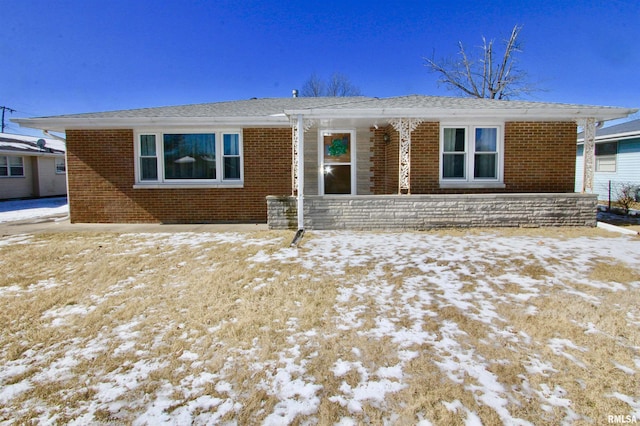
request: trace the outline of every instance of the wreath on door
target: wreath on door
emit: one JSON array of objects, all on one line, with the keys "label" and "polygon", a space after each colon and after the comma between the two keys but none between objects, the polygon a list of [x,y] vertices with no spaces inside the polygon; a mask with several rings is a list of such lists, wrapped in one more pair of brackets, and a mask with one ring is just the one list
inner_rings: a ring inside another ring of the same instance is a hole
[{"label": "wreath on door", "polygon": [[348,146],[347,142],[345,137],[345,139],[334,139],[331,144],[328,148],[328,152],[329,156],[336,157],[347,154]]}]

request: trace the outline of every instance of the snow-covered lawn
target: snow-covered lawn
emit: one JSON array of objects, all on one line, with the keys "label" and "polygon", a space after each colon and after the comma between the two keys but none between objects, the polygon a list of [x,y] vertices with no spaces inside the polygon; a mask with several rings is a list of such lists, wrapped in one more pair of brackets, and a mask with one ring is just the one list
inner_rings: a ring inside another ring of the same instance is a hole
[{"label": "snow-covered lawn", "polygon": [[68,215],[69,210],[66,197],[53,197],[51,198],[44,198],[24,200],[0,201],[0,223],[10,222],[23,220],[40,218],[50,216],[57,216]]},{"label": "snow-covered lawn", "polygon": [[640,239],[593,229],[561,230],[494,230],[390,233],[308,232],[299,248],[290,248],[291,232],[138,234],[92,234],[84,233],[12,236],[0,239],[0,324],[0,423],[21,424],[33,421],[45,424],[308,424],[604,424],[613,416],[640,420]]}]

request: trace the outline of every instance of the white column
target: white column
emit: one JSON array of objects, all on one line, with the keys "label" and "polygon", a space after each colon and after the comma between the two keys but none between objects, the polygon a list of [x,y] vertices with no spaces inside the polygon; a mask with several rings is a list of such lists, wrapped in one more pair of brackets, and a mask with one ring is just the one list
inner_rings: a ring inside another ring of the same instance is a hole
[{"label": "white column", "polygon": [[583,178],[582,193],[593,193],[594,187],[595,155],[595,141],[596,125],[595,118],[588,118],[583,121],[584,133],[583,156],[584,165],[583,170]]},{"label": "white column", "polygon": [[292,177],[292,190],[291,195],[296,197],[298,188],[298,157],[299,129],[297,120],[291,120],[292,132],[292,169],[291,173]]},{"label": "white column", "polygon": [[304,134],[305,130],[303,117],[300,113],[297,117],[297,172],[297,210],[298,230],[304,229],[304,154]]},{"label": "white column", "polygon": [[398,193],[401,194],[405,191],[410,195],[410,178],[411,156],[411,133],[425,120],[419,119],[398,118],[390,120],[390,123],[399,134],[399,184]]}]

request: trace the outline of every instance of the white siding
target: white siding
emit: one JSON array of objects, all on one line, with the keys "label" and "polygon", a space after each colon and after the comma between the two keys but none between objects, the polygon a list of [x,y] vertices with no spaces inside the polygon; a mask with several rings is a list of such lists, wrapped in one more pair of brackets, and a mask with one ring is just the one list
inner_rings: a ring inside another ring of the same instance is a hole
[{"label": "white siding", "polygon": [[34,168],[32,162],[32,158],[27,156],[23,156],[24,177],[0,177],[0,199],[9,199],[16,198],[33,197],[37,195],[34,191]]}]

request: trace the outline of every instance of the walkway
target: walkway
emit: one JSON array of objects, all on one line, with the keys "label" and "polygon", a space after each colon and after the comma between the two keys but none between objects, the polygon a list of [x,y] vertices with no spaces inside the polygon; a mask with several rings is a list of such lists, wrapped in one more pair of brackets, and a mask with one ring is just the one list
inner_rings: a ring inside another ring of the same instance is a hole
[{"label": "walkway", "polygon": [[180,232],[247,232],[268,230],[267,224],[82,224],[71,224],[68,217],[53,216],[49,217],[10,222],[0,223],[0,237],[9,235],[26,234],[68,232],[89,232],[142,233],[165,232],[173,233]]}]

